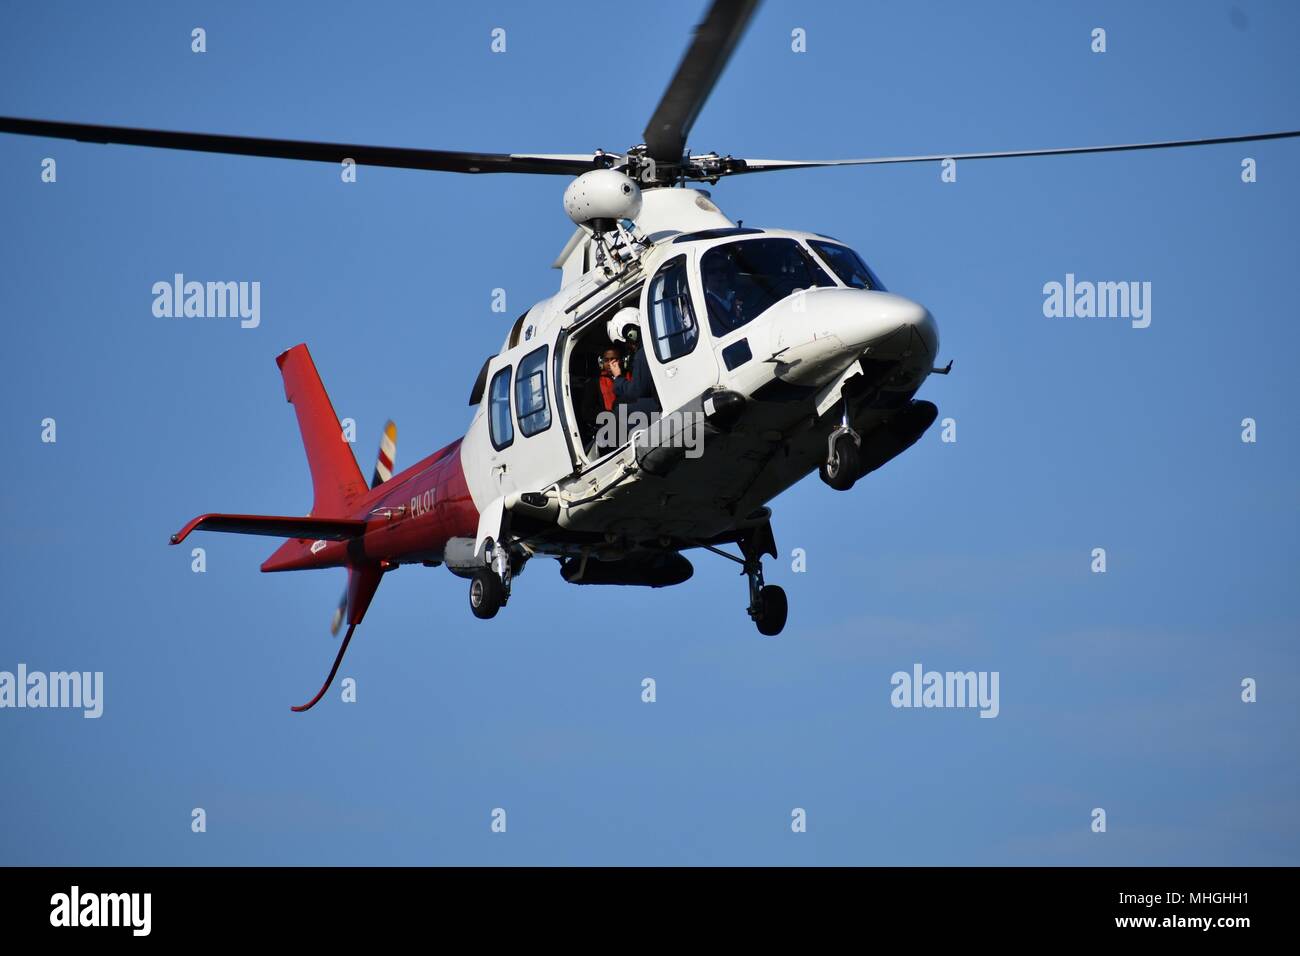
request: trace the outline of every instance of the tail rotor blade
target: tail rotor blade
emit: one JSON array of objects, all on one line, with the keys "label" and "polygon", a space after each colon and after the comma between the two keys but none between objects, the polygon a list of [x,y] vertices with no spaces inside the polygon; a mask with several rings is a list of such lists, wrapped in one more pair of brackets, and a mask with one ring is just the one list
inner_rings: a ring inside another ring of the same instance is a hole
[{"label": "tail rotor blade", "polygon": [[330,632],[332,636],[337,636],[346,613],[348,594],[348,589],[345,587],[332,618],[330,628]]},{"label": "tail rotor blade", "polygon": [[396,454],[397,429],[394,421],[388,420],[381,436],[374,473],[372,478],[371,487],[376,487],[391,478],[395,466]]}]

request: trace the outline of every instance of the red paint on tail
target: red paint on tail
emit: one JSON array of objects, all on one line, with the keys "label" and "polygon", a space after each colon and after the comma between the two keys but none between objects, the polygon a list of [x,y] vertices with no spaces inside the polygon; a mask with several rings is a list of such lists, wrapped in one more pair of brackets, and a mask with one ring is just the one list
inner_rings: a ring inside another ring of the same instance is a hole
[{"label": "red paint on tail", "polygon": [[313,482],[314,498],[311,515],[319,518],[344,517],[350,504],[369,490],[349,445],[344,440],[338,419],[306,345],[300,344],[279,355],[276,360],[282,373],[287,401],[294,405]]},{"label": "red paint on tail", "polygon": [[[349,515],[350,506],[369,491],[349,444],[344,441],[339,421],[306,345],[300,343],[277,356],[276,361],[281,371],[287,400],[294,406],[312,479],[314,496],[310,516],[317,518],[340,518]],[[293,539],[287,541],[264,562],[262,569],[270,571],[299,566],[312,557],[311,539]]]}]

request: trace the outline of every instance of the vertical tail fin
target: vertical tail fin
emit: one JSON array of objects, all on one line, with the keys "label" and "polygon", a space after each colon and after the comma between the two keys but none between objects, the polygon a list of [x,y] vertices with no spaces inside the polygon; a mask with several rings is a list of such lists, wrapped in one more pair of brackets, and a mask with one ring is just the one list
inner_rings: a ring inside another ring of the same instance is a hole
[{"label": "vertical tail fin", "polygon": [[351,448],[344,440],[336,414],[305,344],[299,344],[279,355],[276,360],[281,370],[287,399],[295,408],[313,483],[314,497],[311,513],[313,517],[343,517],[346,513],[348,504],[368,490]]}]

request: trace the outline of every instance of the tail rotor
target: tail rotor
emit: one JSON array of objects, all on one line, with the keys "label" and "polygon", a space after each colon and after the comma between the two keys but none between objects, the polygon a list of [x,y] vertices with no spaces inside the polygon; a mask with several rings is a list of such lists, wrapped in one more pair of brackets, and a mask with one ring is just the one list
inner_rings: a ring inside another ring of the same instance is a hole
[{"label": "tail rotor", "polygon": [[[386,422],[381,437],[371,484],[372,489],[389,480],[395,467],[396,453],[397,427],[391,419]],[[349,590],[345,587],[331,620],[330,631],[331,636],[337,636],[346,615]]]}]

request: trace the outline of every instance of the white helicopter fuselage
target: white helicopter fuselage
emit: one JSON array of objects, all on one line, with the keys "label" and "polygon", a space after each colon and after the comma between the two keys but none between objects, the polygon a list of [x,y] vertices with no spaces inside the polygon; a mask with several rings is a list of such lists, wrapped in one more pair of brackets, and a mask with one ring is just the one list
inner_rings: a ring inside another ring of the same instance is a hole
[{"label": "white helicopter fuselage", "polygon": [[[613,277],[601,268],[576,269],[591,264],[592,236],[576,235],[559,264],[568,279],[558,294],[527,310],[475,386],[478,407],[462,445],[466,484],[482,517],[474,549],[448,547],[448,566],[481,567],[484,543],[501,535],[507,515],[536,517],[536,534],[521,536],[531,553],[620,555],[648,540],[676,546],[711,540],[767,518],[766,502],[817,468],[828,455],[828,442],[835,431],[850,426],[857,437],[869,435],[905,407],[932,369],[939,342],[935,322],[923,306],[890,292],[850,287],[815,249],[842,245],[817,234],[783,229],[740,229],[722,214],[703,191],[688,189],[648,190],[635,230],[651,242]],[[661,413],[690,423],[667,437],[646,428],[617,445],[594,452],[579,420],[580,400],[573,383],[574,352],[594,338],[602,342],[606,318],[628,305],[635,306]],[[824,272],[824,284],[788,294],[733,329],[711,320],[700,262],[714,248],[757,239],[789,241]],[[674,303],[693,319],[689,348],[675,347],[658,324],[664,310],[655,281],[669,269],[689,304]],[[695,446],[682,453],[687,427],[698,427]],[[680,444],[653,454],[655,442]]]},{"label": "white helicopter fuselage", "polygon": [[266,572],[346,566],[349,584],[334,619],[349,623],[330,680],[383,575],[403,565],[442,565],[469,579],[469,609],[480,619],[492,618],[509,600],[512,579],[535,554],[555,556],[567,583],[662,587],[683,583],[694,571],[683,552],[700,548],[740,563],[750,585],[747,612],[761,635],[776,636],[787,623],[788,602],[781,585],[764,583],[762,557],[778,555],[767,502],[815,470],[829,487],[842,492],[913,445],[937,418],[937,406],[913,396],[936,367],[938,328],[925,307],[888,291],[857,253],[832,237],[794,230],[744,228],[721,212],[706,192],[685,185],[783,170],[1092,154],[1294,139],[1300,130],[1061,148],[813,160],[758,159],[689,149],[691,129],[754,13],[758,0],[713,0],[640,136],[627,151],[554,154],[449,151],[157,130],[0,116],[0,133],[309,161],[475,174],[570,176],[562,203],[578,228],[558,258],[561,291],[520,315],[498,353],[486,361],[470,395],[475,411],[466,435],[394,475],[395,438],[387,428],[370,486],[339,440],[339,421],[304,342],[277,356],[287,398],[295,407],[313,481],[313,508],[306,517],[212,513],[196,517],[170,539],[178,545],[195,529],[287,538],[262,567]]}]

